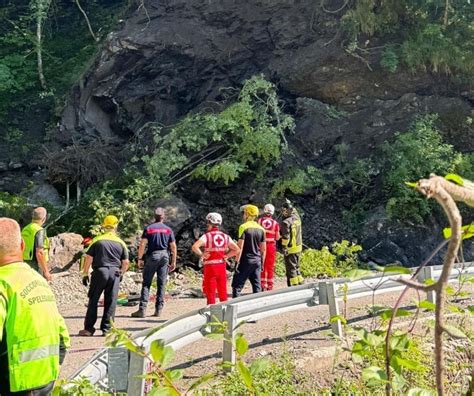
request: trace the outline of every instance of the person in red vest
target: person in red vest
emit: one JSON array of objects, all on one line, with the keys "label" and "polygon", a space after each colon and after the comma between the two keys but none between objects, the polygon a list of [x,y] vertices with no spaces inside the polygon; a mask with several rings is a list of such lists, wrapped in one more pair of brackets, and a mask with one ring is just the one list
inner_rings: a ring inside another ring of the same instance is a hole
[{"label": "person in red vest", "polygon": [[[207,304],[216,304],[216,288],[219,297],[219,301],[223,302],[227,300],[227,287],[226,264],[226,259],[240,255],[240,249],[236,243],[226,234],[219,229],[222,223],[222,216],[218,213],[210,213],[206,216],[207,224],[207,232],[198,239],[192,246],[192,251],[197,255],[203,259],[204,267],[204,278],[203,287],[207,300]],[[204,252],[200,249],[204,246]]]},{"label": "person in red vest", "polygon": [[262,291],[271,290],[273,289],[274,281],[274,273],[276,258],[276,243],[280,238],[280,227],[278,222],[272,217],[275,211],[273,204],[266,204],[264,208],[264,215],[258,219],[258,223],[265,229],[266,254],[261,276],[261,283]]}]

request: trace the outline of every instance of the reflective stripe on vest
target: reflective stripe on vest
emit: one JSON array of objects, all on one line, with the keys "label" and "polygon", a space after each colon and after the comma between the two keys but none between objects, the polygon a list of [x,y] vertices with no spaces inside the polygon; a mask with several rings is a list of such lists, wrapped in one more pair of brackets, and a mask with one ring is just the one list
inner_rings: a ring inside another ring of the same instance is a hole
[{"label": "reflective stripe on vest", "polygon": [[278,222],[269,216],[265,216],[258,219],[258,223],[265,229],[265,241],[268,243],[276,242],[275,241],[278,226]]},{"label": "reflective stripe on vest", "polygon": [[298,217],[294,217],[291,225],[290,232],[290,239],[287,250],[290,254],[298,253],[302,251],[302,232],[301,221]]},{"label": "reflective stripe on vest", "polygon": [[129,250],[128,249],[124,241],[113,232],[107,232],[105,233],[100,235],[93,238],[93,239],[86,251],[87,252],[94,243],[103,240],[107,240],[117,242],[121,244],[124,248],[125,250]]},{"label": "reflective stripe on vest", "polygon": [[59,345],[49,345],[41,347],[35,349],[27,350],[23,351],[18,354],[18,359],[19,363],[23,363],[36,360],[45,358],[56,355],[59,356]]},{"label": "reflective stripe on vest", "polygon": [[229,245],[229,236],[222,232],[217,229],[213,229],[205,234],[206,238],[206,242],[204,251],[209,254],[208,260],[204,260],[204,265],[211,264],[220,264],[225,263],[224,257]]}]

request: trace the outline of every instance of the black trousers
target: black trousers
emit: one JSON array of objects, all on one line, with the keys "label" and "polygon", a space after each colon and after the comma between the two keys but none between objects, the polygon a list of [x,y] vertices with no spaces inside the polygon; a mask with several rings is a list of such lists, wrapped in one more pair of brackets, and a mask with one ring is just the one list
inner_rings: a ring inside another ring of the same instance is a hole
[{"label": "black trousers", "polygon": [[27,390],[16,392],[10,392],[9,387],[9,382],[5,382],[1,381],[0,384],[0,396],[50,396],[54,387],[55,380],[53,381],[43,387],[32,390]]},{"label": "black trousers", "polygon": [[285,270],[286,268],[287,284],[289,286],[293,286],[297,285],[301,283],[300,261],[301,253],[292,253],[284,256]]},{"label": "black trousers", "polygon": [[92,333],[95,331],[95,324],[97,320],[97,306],[102,292],[104,292],[104,309],[100,327],[102,331],[107,332],[111,327],[110,322],[114,320],[120,281],[120,269],[116,267],[102,267],[98,268],[95,268],[92,273],[89,291],[88,295],[89,299],[86,316],[84,324],[84,328]]},{"label": "black trousers", "polygon": [[143,279],[139,309],[145,310],[148,303],[150,287],[155,274],[157,275],[157,292],[155,306],[156,310],[162,308],[164,304],[165,291],[168,273],[169,257],[168,251],[162,250],[153,252],[147,255],[145,265],[143,271]]},{"label": "black trousers", "polygon": [[257,261],[241,261],[237,267],[233,277],[232,284],[232,297],[234,298],[239,297],[247,279],[250,281],[252,288],[253,293],[261,292],[261,260]]}]

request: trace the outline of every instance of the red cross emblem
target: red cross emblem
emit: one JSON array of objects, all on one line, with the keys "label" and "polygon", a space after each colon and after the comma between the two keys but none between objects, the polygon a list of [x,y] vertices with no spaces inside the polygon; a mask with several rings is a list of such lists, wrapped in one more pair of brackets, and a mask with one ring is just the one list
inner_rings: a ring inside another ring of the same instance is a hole
[{"label": "red cross emblem", "polygon": [[222,247],[224,244],[225,243],[225,239],[222,235],[218,234],[219,235],[215,235],[213,240],[216,247]]},{"label": "red cross emblem", "polygon": [[271,229],[272,225],[272,221],[269,219],[264,219],[262,222],[262,226],[266,229]]}]

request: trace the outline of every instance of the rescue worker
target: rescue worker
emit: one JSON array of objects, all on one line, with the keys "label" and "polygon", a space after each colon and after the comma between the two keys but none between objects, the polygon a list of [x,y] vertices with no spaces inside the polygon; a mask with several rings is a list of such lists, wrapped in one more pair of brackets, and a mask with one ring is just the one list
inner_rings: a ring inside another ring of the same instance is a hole
[{"label": "rescue worker", "polygon": [[47,236],[46,231],[43,226],[47,218],[47,210],[43,207],[37,207],[32,212],[32,219],[31,223],[24,227],[21,233],[22,238],[25,243],[25,248],[23,252],[23,260],[30,265],[33,269],[37,271],[45,277],[47,281],[51,281],[52,277],[49,271],[48,265],[49,257],[49,240]]},{"label": "rescue worker", "polygon": [[54,295],[46,280],[23,261],[24,242],[22,240],[18,223],[10,218],[0,218],[0,396],[7,396],[37,396],[50,395],[60,370],[60,365],[65,357],[66,349],[70,347],[70,339],[64,320],[58,311]]},{"label": "rescue worker", "polygon": [[[201,258],[203,259],[204,269],[203,291],[206,296],[208,305],[216,303],[216,287],[220,302],[227,301],[227,283],[226,260],[229,258],[238,256],[240,249],[234,241],[226,234],[219,229],[222,224],[222,216],[218,213],[213,212],[206,215],[207,225],[207,232],[198,239],[192,246],[192,251]],[[200,249],[204,246],[204,252]]]},{"label": "rescue worker", "polygon": [[[104,335],[111,329],[111,321],[114,320],[118,294],[120,281],[123,274],[128,270],[129,262],[129,255],[127,247],[125,243],[117,234],[118,220],[116,216],[109,215],[104,218],[102,226],[105,232],[101,235],[94,238],[87,251],[82,272],[84,286],[90,285],[88,294],[89,300],[84,325],[84,329],[79,331],[79,336],[92,336],[95,331],[95,324],[97,320],[97,307],[102,291],[104,294],[104,308],[100,328]],[[89,270],[92,264],[92,272],[89,276]]]},{"label": "rescue worker", "polygon": [[[168,272],[176,269],[177,250],[175,238],[174,234],[171,228],[164,224],[165,216],[165,212],[163,208],[159,207],[155,209],[155,222],[144,229],[138,251],[138,264],[139,268],[143,268],[143,280],[139,308],[136,312],[132,313],[131,316],[141,318],[145,317],[146,310],[149,297],[149,292],[153,278],[157,274],[157,291],[154,314],[151,316],[160,317],[164,305],[164,301]],[[170,266],[170,250],[172,258]]]},{"label": "rescue worker", "polygon": [[272,217],[275,211],[273,204],[266,204],[264,208],[264,215],[257,221],[265,230],[266,253],[261,276],[261,286],[263,291],[269,290],[273,290],[274,280],[274,271],[276,259],[276,243],[280,238],[280,227],[278,222],[274,219]]},{"label": "rescue worker", "polygon": [[283,207],[282,212],[284,219],[281,226],[281,230],[282,246],[286,271],[287,281],[288,286],[295,286],[304,283],[304,280],[300,272],[299,265],[302,248],[302,227],[301,220],[297,211],[293,206],[290,201],[287,200]]},{"label": "rescue worker", "polygon": [[265,230],[255,221],[259,213],[258,207],[252,205],[245,205],[243,208],[243,217],[244,223],[239,227],[238,236],[238,246],[241,251],[238,264],[235,271],[232,282],[232,294],[233,298],[239,297],[247,279],[250,281],[253,293],[257,293],[261,291],[261,283],[260,278],[262,265],[265,260],[266,247],[265,238]]}]

